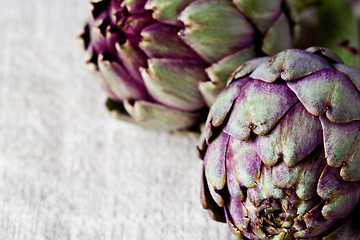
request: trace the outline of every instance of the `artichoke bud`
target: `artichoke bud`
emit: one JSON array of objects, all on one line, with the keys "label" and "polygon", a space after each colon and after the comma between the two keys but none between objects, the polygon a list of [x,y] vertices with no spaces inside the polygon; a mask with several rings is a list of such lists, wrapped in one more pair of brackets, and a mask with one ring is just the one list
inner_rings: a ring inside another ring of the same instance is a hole
[{"label": "artichoke bud", "polygon": [[360,69],[344,64],[338,56],[328,49],[313,47],[306,50],[288,49],[273,56],[253,59],[240,65],[211,108],[198,147],[203,164],[202,204],[218,219],[225,218],[229,226],[238,237],[246,239],[342,239],[357,240],[360,236],[359,216],[360,202]]},{"label": "artichoke bud", "polygon": [[[110,99],[120,104],[111,104],[111,111],[121,119],[132,119],[139,124],[155,128],[173,131],[194,128],[199,129],[208,111],[208,107],[212,105],[220,91],[224,88],[232,72],[243,62],[257,56],[272,54],[292,46],[297,26],[297,18],[287,0],[247,0],[243,1],[217,0],[92,0],[91,5],[92,16],[88,21],[81,36],[90,55],[88,63],[93,64]],[[143,106],[146,102],[146,108],[134,107],[125,107],[125,100],[135,101],[135,106]],[[158,119],[149,120],[150,116]],[[170,119],[176,122],[169,124]],[[104,62],[103,57],[109,60]]]}]

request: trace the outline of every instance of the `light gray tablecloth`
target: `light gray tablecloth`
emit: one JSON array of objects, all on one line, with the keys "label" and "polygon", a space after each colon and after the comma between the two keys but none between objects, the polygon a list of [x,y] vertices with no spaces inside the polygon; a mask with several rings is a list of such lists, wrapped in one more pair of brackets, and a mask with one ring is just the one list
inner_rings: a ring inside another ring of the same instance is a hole
[{"label": "light gray tablecloth", "polygon": [[108,114],[104,107],[105,95],[84,64],[85,58],[81,43],[77,37],[89,13],[88,0],[28,0],[0,0],[0,240],[148,240],[217,240],[230,239],[227,226],[211,220],[200,205],[199,196],[202,164],[195,152],[196,140],[187,137],[171,135],[142,128],[114,120]]},{"label": "light gray tablecloth", "polygon": [[216,240],[229,238],[227,225],[214,222],[202,208],[199,199],[201,172],[201,162],[195,154],[196,140],[141,128],[112,119],[104,107],[105,95],[85,65],[85,54],[78,36],[90,12],[87,0],[28,0],[0,0],[0,240],[53,240],[72,239],[90,240],[193,239]]}]

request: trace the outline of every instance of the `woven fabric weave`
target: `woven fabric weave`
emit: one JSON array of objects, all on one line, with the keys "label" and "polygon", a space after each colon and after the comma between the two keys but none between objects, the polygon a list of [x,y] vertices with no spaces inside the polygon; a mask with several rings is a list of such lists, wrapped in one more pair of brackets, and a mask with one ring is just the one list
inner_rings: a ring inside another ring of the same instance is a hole
[{"label": "woven fabric weave", "polygon": [[85,65],[86,58],[80,41],[77,37],[90,13],[87,0],[80,1],[68,0],[57,1],[43,0],[25,2],[20,0],[1,0],[0,17],[0,211],[0,239],[9,240],[118,240],[223,239],[228,236],[227,226],[213,222],[202,208],[199,200],[201,164],[195,153],[196,140],[181,136],[172,136],[164,132],[157,132],[120,122],[110,117],[104,106],[105,95]]}]

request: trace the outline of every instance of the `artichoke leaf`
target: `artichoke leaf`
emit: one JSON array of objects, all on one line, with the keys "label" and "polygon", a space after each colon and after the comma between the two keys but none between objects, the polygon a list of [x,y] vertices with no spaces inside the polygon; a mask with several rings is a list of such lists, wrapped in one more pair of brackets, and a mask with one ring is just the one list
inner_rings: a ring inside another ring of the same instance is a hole
[{"label": "artichoke leaf", "polygon": [[327,48],[319,47],[310,47],[305,50],[308,52],[309,52],[317,54],[335,62],[339,63],[343,63],[343,60],[334,52]]},{"label": "artichoke leaf", "polygon": [[331,64],[321,57],[311,53],[306,52],[301,50],[294,49],[290,49],[279,53],[258,67],[254,70],[250,77],[268,82],[273,82],[280,78],[286,81],[289,81],[301,78],[307,76],[325,68],[333,68]]},{"label": "artichoke leaf", "polygon": [[122,4],[121,5],[122,7],[126,7],[129,12],[132,13],[142,12],[143,10],[143,8],[147,0],[122,0]]},{"label": "artichoke leaf", "polygon": [[[232,238],[235,240],[243,240],[245,239],[242,233],[238,228],[233,222],[233,220],[229,211],[228,208],[225,208],[225,212],[226,222],[228,225],[230,229],[233,234]],[[248,232],[244,231],[245,234]]]},{"label": "artichoke leaf", "polygon": [[190,59],[202,59],[196,53],[179,38],[177,34],[180,28],[161,23],[156,23],[148,26],[142,30],[141,35],[142,38],[139,46],[146,54],[149,58],[167,58]]},{"label": "artichoke leaf", "polygon": [[205,174],[204,170],[203,169],[202,176],[202,180],[200,196],[201,203],[203,207],[204,208],[208,210],[211,217],[212,218],[217,221],[224,222],[226,221],[225,218],[224,208],[220,207],[214,202],[210,193]]},{"label": "artichoke leaf", "polygon": [[264,135],[270,132],[276,124],[281,118],[298,100],[295,95],[286,85],[275,83],[272,84],[257,80],[253,80],[246,84],[243,88],[235,102],[230,116],[228,122],[224,128],[224,131],[230,135],[240,140],[246,140],[249,138],[251,131],[258,135]]},{"label": "artichoke leaf", "polygon": [[292,34],[290,24],[287,18],[283,12],[276,21],[269,29],[266,33],[263,40],[262,49],[263,52],[268,55],[273,55],[283,50],[288,49],[293,45],[292,40]]},{"label": "artichoke leaf", "polygon": [[205,152],[210,141],[209,141],[213,134],[212,130],[212,126],[209,117],[210,117],[208,114],[208,118],[204,125],[204,127],[202,131],[201,132],[198,143],[198,147],[197,148],[199,156],[203,159],[204,155],[204,151]]},{"label": "artichoke leaf", "polygon": [[118,21],[116,22],[117,26],[117,28],[120,28],[127,38],[129,40],[135,43],[138,43],[139,39],[139,37],[134,38],[133,36],[140,36],[141,30],[150,24],[154,22],[151,16],[151,13],[147,12],[144,12],[139,14],[134,14],[127,17],[122,21]]},{"label": "artichoke leaf", "polygon": [[179,17],[186,27],[184,30],[179,33],[180,37],[210,64],[214,63],[228,55],[251,45],[254,41],[255,34],[252,26],[247,20],[236,8],[231,1],[207,0],[196,0],[183,10]]},{"label": "artichoke leaf", "polygon": [[360,198],[360,182],[358,181],[352,182],[343,180],[339,173],[339,168],[334,168],[327,165],[323,171],[319,180],[317,191],[320,197],[327,201],[326,202],[321,211],[322,215],[327,219],[336,219],[345,217],[352,212],[359,202]]},{"label": "artichoke leaf", "polygon": [[247,210],[241,201],[237,201],[236,199],[232,198],[231,198],[229,202],[227,207],[229,212],[226,214],[229,214],[231,216],[232,222],[240,231],[246,231],[247,227],[249,226],[250,220],[248,217],[248,213]]},{"label": "artichoke leaf", "polygon": [[248,18],[252,20],[253,24],[255,24],[259,31],[264,34],[271,25],[274,19],[281,14],[281,8],[282,0],[271,0],[273,1],[265,0],[253,0],[249,1],[243,0],[233,0],[234,3],[241,12]]},{"label": "artichoke leaf", "polygon": [[210,144],[210,140],[213,135],[212,128],[220,126],[224,121],[241,89],[247,82],[247,79],[243,79],[242,81],[239,81],[227,87],[227,90],[220,93],[212,107],[211,107],[206,121],[205,126],[201,134],[199,142],[200,151],[205,150],[205,143]]},{"label": "artichoke leaf", "polygon": [[[219,191],[212,186],[209,186],[209,191],[212,198],[216,204],[220,207],[224,207],[225,202],[222,195],[218,192]],[[209,185],[209,182],[208,183]]]},{"label": "artichoke leaf", "polygon": [[[92,64],[88,64],[88,68],[92,71],[92,73],[95,78],[99,83],[102,88],[106,91],[110,98],[111,98],[115,101],[121,102],[123,99],[118,96],[111,88],[111,87],[107,81],[102,73],[98,71],[98,67],[96,65]],[[100,77],[97,76],[101,75],[100,76]]]},{"label": "artichoke leaf", "polygon": [[[310,210],[317,206],[319,203],[323,201],[319,196],[316,196],[307,200],[300,201],[297,206],[297,216],[294,220],[294,227],[297,229],[303,229],[304,227],[303,225],[302,227],[303,221],[303,217],[310,212]],[[323,169],[322,167],[321,170]],[[316,192],[316,187],[315,190]]]},{"label": "artichoke leaf", "polygon": [[98,65],[101,73],[106,83],[117,98],[122,100],[129,98],[146,98],[145,91],[141,85],[136,84],[136,82],[128,73],[123,66],[116,62],[105,59],[103,55],[98,55]]},{"label": "artichoke leaf", "polygon": [[210,107],[216,100],[217,97],[220,93],[225,87],[226,84],[222,83],[215,83],[211,81],[207,81],[205,82],[199,82],[199,89],[203,97],[206,104],[206,105]]},{"label": "artichoke leaf", "polygon": [[[226,166],[227,170],[226,174],[227,180],[226,178],[227,184],[227,186],[229,193],[230,196],[238,201],[243,201],[245,200],[245,196],[242,190],[242,188],[239,184],[239,180],[237,178],[238,175],[235,170],[231,168],[232,166],[230,165],[234,165],[236,164],[227,162],[232,160],[228,159],[226,161]],[[251,177],[247,177],[250,179],[251,179]],[[237,166],[233,167],[236,168],[236,167]]]},{"label": "artichoke leaf", "polygon": [[209,67],[206,70],[207,73],[211,81],[215,83],[224,83],[226,84],[229,79],[232,75],[232,74],[236,69],[239,66],[245,62],[256,57],[255,49],[253,46],[246,48],[236,52],[228,56],[213,64]]},{"label": "artichoke leaf", "polygon": [[354,121],[349,123],[341,124],[334,123],[330,121],[325,117],[321,116],[320,118],[323,129],[325,153],[328,164],[332,167],[341,167],[340,174],[344,180],[351,181],[359,181],[360,179],[360,135],[360,121]]},{"label": "artichoke leaf", "polygon": [[267,235],[264,231],[265,229],[262,228],[261,225],[257,224],[254,224],[251,220],[250,225],[251,231],[252,231],[257,238],[256,238],[257,240],[266,239]]},{"label": "artichoke leaf", "polygon": [[231,173],[235,177],[237,181],[233,183],[235,185],[228,188],[235,188],[241,186],[248,188],[255,187],[260,180],[261,160],[257,153],[255,148],[251,142],[247,141],[241,141],[234,138],[230,137],[228,148],[226,155],[226,171]]},{"label": "artichoke leaf", "polygon": [[144,89],[144,83],[141,77],[141,75],[139,69],[141,67],[145,67],[147,63],[146,62],[146,58],[139,48],[133,45],[130,41],[126,41],[124,44],[120,44],[116,43],[115,46],[117,55],[120,60],[120,61],[124,67],[139,86],[142,86]]},{"label": "artichoke leaf", "polygon": [[241,64],[234,72],[233,74],[233,78],[227,83],[230,84],[235,81],[238,81],[240,77],[241,78],[242,78],[254,71],[258,66],[262,64],[266,61],[270,59],[270,57],[258,57],[245,62],[246,63]]},{"label": "artichoke leaf", "polygon": [[247,196],[249,200],[255,207],[259,207],[262,202],[266,199],[281,199],[285,198],[286,194],[283,189],[280,188],[276,186],[275,182],[273,180],[273,176],[271,168],[269,168],[264,165],[262,165],[260,175],[260,180],[256,186],[247,190]]},{"label": "artichoke leaf", "polygon": [[122,102],[119,102],[114,100],[110,98],[108,98],[105,104],[111,115],[112,115],[119,120],[131,123],[136,123],[134,119],[132,119],[130,115],[127,112]]},{"label": "artichoke leaf", "polygon": [[[207,179],[208,183],[210,189],[213,188],[217,190],[220,190],[224,188],[226,181],[226,171],[225,162],[226,154],[228,146],[229,136],[225,133],[221,133],[212,143],[208,148],[208,150],[205,155],[204,158],[205,175]],[[218,204],[221,206],[222,204]]]},{"label": "artichoke leaf", "polygon": [[344,123],[356,120],[360,120],[360,93],[348,77],[344,74],[334,69],[324,69],[297,81],[290,81],[286,83],[295,93],[308,111],[314,115],[319,116],[326,112],[326,116],[331,122]]},{"label": "artichoke leaf", "polygon": [[303,219],[306,225],[306,229],[294,233],[294,237],[302,239],[306,239],[319,236],[319,235],[323,233],[328,229],[335,224],[338,219],[326,219],[321,213],[321,209],[323,205],[323,202],[319,202],[315,207],[310,210],[304,215]]},{"label": "artichoke leaf", "polygon": [[99,55],[104,53],[107,49],[107,45],[106,43],[105,36],[101,31],[100,26],[103,24],[104,20],[102,19],[97,19],[93,24],[90,30],[90,33],[91,45]]},{"label": "artichoke leaf", "polygon": [[145,9],[153,11],[152,15],[154,19],[158,19],[157,20],[168,24],[175,25],[179,25],[178,18],[179,13],[189,4],[194,0],[148,0],[145,6]]},{"label": "artichoke leaf", "polygon": [[340,71],[347,75],[347,76],[352,82],[355,85],[359,92],[360,92],[360,68],[355,67],[343,64],[334,64],[335,68]]},{"label": "artichoke leaf", "polygon": [[256,207],[250,202],[249,198],[247,198],[244,203],[244,205],[247,210],[247,217],[248,217],[250,221],[249,226],[252,231],[244,231],[244,234],[247,238],[252,239],[262,239],[256,235],[261,235],[264,236],[264,232],[256,226],[262,226],[264,221],[261,216],[260,217]]},{"label": "artichoke leaf", "polygon": [[169,131],[176,129],[184,129],[189,127],[199,122],[202,117],[203,113],[201,112],[187,112],[181,111],[174,109],[158,104],[140,100],[134,102],[126,100],[124,102],[124,107],[130,116],[137,122],[141,123],[141,125],[155,129]]},{"label": "artichoke leaf", "polygon": [[272,132],[263,136],[257,136],[254,142],[260,157],[265,164],[269,166],[275,165],[280,157],[289,167],[293,167],[305,158],[316,148],[322,143],[322,130],[320,122],[318,118],[308,113],[301,103],[298,102],[282,117]]},{"label": "artichoke leaf", "polygon": [[191,111],[195,111],[204,107],[205,105],[204,101],[198,88],[198,82],[207,80],[207,77],[201,65],[196,62],[192,62],[174,59],[148,59],[148,69],[141,68],[140,71],[150,95],[158,101],[166,105],[180,110]]},{"label": "artichoke leaf", "polygon": [[242,80],[237,82],[233,84],[228,86],[226,91],[221,92],[213,106],[210,111],[211,117],[212,115],[212,123],[215,127],[219,126],[223,123],[233,104],[238,95],[241,91],[242,88],[248,83],[249,79],[244,79]]},{"label": "artichoke leaf", "polygon": [[358,219],[359,214],[359,210],[356,211],[358,212],[353,213],[353,216],[333,232],[322,239],[325,240],[343,239],[350,240],[358,240],[360,235],[360,223]]},{"label": "artichoke leaf", "polygon": [[[112,56],[115,57],[117,53],[117,46],[120,42],[121,44],[125,43],[129,45],[129,43],[126,43],[126,40],[124,35],[116,29],[117,30],[115,30],[110,27],[108,27],[105,34],[105,38],[104,41],[106,45],[106,53],[108,53]],[[135,51],[131,54],[141,54],[138,56],[131,56],[134,58],[144,58],[144,54],[141,52],[137,52]],[[130,46],[133,48],[134,50],[134,46]],[[145,59],[144,62],[146,63]]]},{"label": "artichoke leaf", "polygon": [[227,82],[236,68],[241,64],[247,60],[255,57],[256,56],[254,48],[250,47],[237,52],[226,57],[208,67],[206,71],[211,81],[203,82],[199,82],[199,88],[205,100],[207,105],[210,106],[215,102],[216,98],[219,94],[225,87]]},{"label": "artichoke leaf", "polygon": [[295,166],[291,167],[287,166],[283,161],[273,167],[273,175],[276,186],[280,188],[285,188],[290,189],[294,188],[298,197],[303,200],[307,200],[310,199],[316,195],[316,191],[318,180],[326,164],[324,156],[323,151],[315,150],[309,157]]}]

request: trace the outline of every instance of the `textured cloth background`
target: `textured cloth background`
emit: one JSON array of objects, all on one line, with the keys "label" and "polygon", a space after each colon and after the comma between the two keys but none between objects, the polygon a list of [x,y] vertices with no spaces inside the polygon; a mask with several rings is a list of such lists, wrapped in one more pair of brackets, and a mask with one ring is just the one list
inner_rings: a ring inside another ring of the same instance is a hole
[{"label": "textured cloth background", "polygon": [[228,239],[228,229],[226,225],[212,221],[202,208],[199,199],[201,172],[201,162],[195,154],[196,140],[181,136],[174,136],[145,129],[117,121],[111,118],[104,107],[105,95],[85,65],[85,53],[77,36],[90,13],[87,0],[29,0],[0,0],[0,240],[76,240],[113,240]]},{"label": "textured cloth background", "polygon": [[81,43],[76,37],[80,32],[89,13],[88,0],[0,0],[0,240],[143,240],[184,240],[217,240],[230,239],[227,226],[211,220],[200,205],[199,196],[202,164],[195,154],[196,141],[183,136],[175,136],[138,127],[114,120],[109,116],[104,107],[105,95],[84,64],[85,56]]}]

